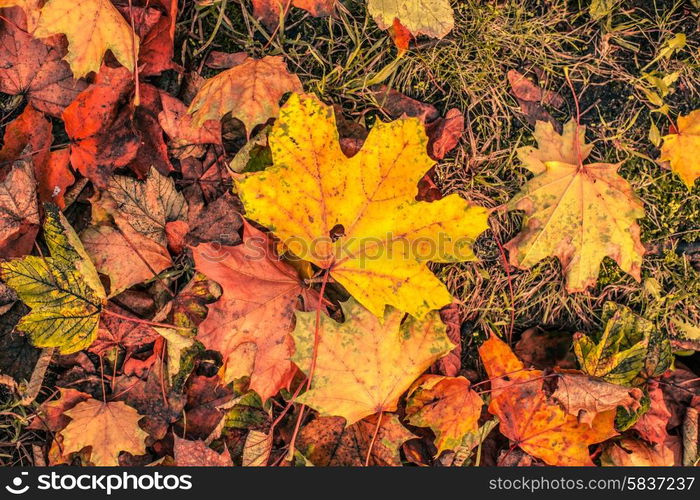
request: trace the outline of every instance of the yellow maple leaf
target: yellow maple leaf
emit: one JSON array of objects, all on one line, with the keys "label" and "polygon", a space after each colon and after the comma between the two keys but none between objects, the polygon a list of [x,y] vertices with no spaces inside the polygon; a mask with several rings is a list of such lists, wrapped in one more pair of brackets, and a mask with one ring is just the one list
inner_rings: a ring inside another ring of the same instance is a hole
[{"label": "yellow maple leaf", "polygon": [[43,0],[0,0],[0,8],[15,7],[15,6],[20,8],[25,12],[27,23],[27,29],[30,33],[33,31],[40,16],[40,6]]},{"label": "yellow maple leaf", "polygon": [[279,101],[286,92],[302,92],[302,86],[298,77],[288,72],[282,56],[267,56],[261,59],[248,58],[244,62],[217,75],[204,83],[187,110],[192,116],[194,125],[199,128],[208,120],[218,120],[231,111],[232,116],[242,121],[249,136],[255,126],[265,122],[279,113]]},{"label": "yellow maple leaf", "polygon": [[[454,346],[447,336],[445,327],[436,311],[429,313],[423,321],[408,317],[403,321],[405,314],[393,308],[388,308],[381,321],[351,298],[341,305],[346,321],[340,324],[326,315],[321,316],[317,346],[317,355],[310,389],[299,397],[297,401],[307,404],[325,416],[341,416],[350,425],[365,417],[379,412],[396,410],[399,397],[409,388],[413,381],[435,361],[452,350]],[[293,335],[296,351],[292,359],[308,376],[314,352],[316,312],[297,312],[297,323]]]},{"label": "yellow maple leaf", "polygon": [[265,171],[244,175],[236,184],[248,216],[271,229],[295,255],[330,271],[330,275],[376,316],[383,316],[385,304],[389,304],[418,318],[451,302],[452,298],[447,289],[427,267],[427,262],[455,262],[473,259],[472,245],[477,236],[487,228],[487,209],[470,204],[455,194],[430,203],[416,201],[417,183],[434,163],[426,153],[427,140],[423,125],[417,118],[404,118],[388,123],[378,122],[370,132],[360,152],[348,159],[341,151],[332,108],[312,97],[293,94],[281,110],[280,117],[268,137],[274,164]]},{"label": "yellow maple leaf", "polygon": [[110,50],[117,60],[126,68],[133,72],[135,65],[135,55],[138,51],[139,40],[125,19],[109,0],[83,0],[76,2],[61,0],[48,0],[42,9],[37,27],[33,35],[37,37],[46,37],[58,34],[65,34],[68,41],[68,52],[65,59],[69,64],[75,77],[80,78],[91,72],[99,72],[106,50]]},{"label": "yellow maple leaf", "polygon": [[469,433],[477,430],[483,402],[481,398],[470,386],[470,381],[463,377],[449,377],[437,375],[424,375],[414,383],[407,396],[406,414],[408,422],[414,426],[431,428],[435,434],[435,441],[438,456],[443,450],[453,450],[460,446],[464,437]]},{"label": "yellow maple leaf", "polygon": [[449,0],[368,0],[367,5],[368,10],[377,24],[382,29],[388,29],[392,27],[395,19],[399,21],[401,25],[410,31],[413,36],[425,35],[435,38],[442,38],[450,32],[454,25],[454,15]]},{"label": "yellow maple leaf", "polygon": [[63,455],[66,456],[73,452],[78,452],[87,447],[91,447],[90,460],[95,466],[118,466],[118,455],[123,451],[136,455],[145,454],[145,438],[149,435],[138,426],[138,421],[143,417],[135,409],[122,402],[104,402],[89,398],[63,413],[72,419],[60,433],[63,439]]},{"label": "yellow maple leaf", "polygon": [[49,205],[46,210],[46,219],[43,227],[45,240],[51,257],[28,256],[0,264],[0,276],[32,310],[19,321],[17,329],[30,335],[33,344],[40,347],[58,347],[63,354],[75,352],[90,346],[97,335],[100,314],[107,297],[97,272],[74,231],[57,207]]},{"label": "yellow maple leaf", "polygon": [[556,256],[560,260],[566,279],[566,287],[569,292],[582,291],[596,283],[601,262],[607,256],[615,260],[622,269],[639,281],[642,259],[645,249],[640,239],[640,229],[636,220],[644,216],[644,208],[628,182],[617,174],[620,164],[598,163],[582,163],[591,151],[591,145],[584,144],[584,131],[582,126],[576,142],[576,124],[572,121],[565,126],[563,135],[557,134],[549,122],[537,122],[535,132],[539,148],[527,147],[518,149],[518,157],[535,176],[527,184],[507,205],[510,210],[524,210],[523,232],[505,245],[510,253],[510,264],[528,269],[547,256]]},{"label": "yellow maple leaf", "polygon": [[679,175],[687,187],[691,189],[700,174],[700,109],[693,111],[686,116],[679,116],[677,122],[677,133],[666,135],[661,150],[660,161],[670,161],[672,171]]}]

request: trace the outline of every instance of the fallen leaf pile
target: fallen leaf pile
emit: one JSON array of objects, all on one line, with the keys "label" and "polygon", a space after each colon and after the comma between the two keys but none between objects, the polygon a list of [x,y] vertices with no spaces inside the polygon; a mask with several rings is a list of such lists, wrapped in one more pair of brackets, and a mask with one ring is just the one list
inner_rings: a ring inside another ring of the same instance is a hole
[{"label": "fallen leaf pile", "polygon": [[[0,160],[0,324],[0,374],[26,393],[18,394],[29,430],[46,438],[33,448],[36,463],[84,465],[251,466],[284,465],[351,466],[548,464],[553,465],[675,465],[682,454],[679,433],[689,408],[699,406],[697,377],[678,363],[665,327],[605,295],[600,325],[555,335],[533,328],[520,333],[512,348],[502,324],[472,336],[466,327],[463,295],[444,279],[444,269],[458,266],[467,273],[494,239],[488,217],[514,211],[524,219],[503,247],[503,267],[532,270],[543,259],[556,259],[561,267],[563,293],[586,293],[597,284],[601,265],[608,258],[639,282],[646,251],[640,236],[645,206],[618,165],[596,160],[584,128],[573,119],[561,128],[543,105],[562,109],[563,98],[512,69],[507,78],[525,116],[533,123],[535,144],[513,151],[514,167],[531,175],[506,204],[489,210],[465,186],[444,193],[435,169],[470,131],[465,109],[439,110],[379,83],[366,89],[369,121],[349,120],[340,105],[330,105],[282,55],[209,53],[206,77],[175,62],[178,2],[155,0],[149,2],[41,0],[0,4],[0,91],[21,106],[5,125]],[[415,38],[447,38],[456,22],[448,0],[366,0],[367,11],[402,59]],[[664,137],[660,160],[691,189],[700,172],[700,110],[689,113]],[[284,28],[290,8],[295,16],[332,17],[346,7],[338,0],[252,1],[250,22],[271,37]],[[692,345],[697,325],[675,322],[692,337],[683,346]]]}]

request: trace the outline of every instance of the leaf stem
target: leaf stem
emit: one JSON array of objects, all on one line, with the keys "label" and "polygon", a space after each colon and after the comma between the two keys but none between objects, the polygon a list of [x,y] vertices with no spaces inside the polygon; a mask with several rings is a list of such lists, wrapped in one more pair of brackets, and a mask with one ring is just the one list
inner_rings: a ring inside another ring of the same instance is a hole
[{"label": "leaf stem", "polygon": [[564,72],[566,81],[571,91],[575,106],[576,112],[576,127],[574,139],[574,145],[578,161],[579,168],[583,167],[583,160],[581,152],[580,135],[579,137],[580,126],[580,122],[581,114],[580,109],[579,100],[569,74],[567,67]]},{"label": "leaf stem", "polygon": [[184,330],[190,331],[193,329],[186,327],[182,327],[164,323],[154,322],[124,315],[113,311],[106,308],[103,308],[102,312],[109,315],[122,319],[136,323],[154,327],[169,328],[169,329]]},{"label": "leaf stem", "polygon": [[[314,344],[312,357],[306,384],[307,392],[310,388],[315,369],[318,352],[318,347],[320,336],[320,331],[321,311],[324,302],[323,298],[330,274],[330,269],[334,266],[332,261],[325,271],[321,285],[318,302],[316,310],[316,320],[314,334]],[[292,459],[294,452],[296,438],[298,434],[305,410],[306,405],[302,405],[296,422],[295,427],[290,443],[288,452],[286,456],[288,460]]]},{"label": "leaf stem", "polygon": [[381,424],[384,412],[380,411],[377,419],[377,423],[370,443],[368,449],[364,466],[368,468],[373,448],[376,441]]},{"label": "leaf stem", "polygon": [[140,105],[140,88],[138,72],[138,55],[136,47],[136,38],[134,17],[132,7],[132,0],[128,1],[130,23],[132,28],[131,32],[132,54],[134,67],[133,71],[135,86],[135,90],[134,105],[135,107]]}]

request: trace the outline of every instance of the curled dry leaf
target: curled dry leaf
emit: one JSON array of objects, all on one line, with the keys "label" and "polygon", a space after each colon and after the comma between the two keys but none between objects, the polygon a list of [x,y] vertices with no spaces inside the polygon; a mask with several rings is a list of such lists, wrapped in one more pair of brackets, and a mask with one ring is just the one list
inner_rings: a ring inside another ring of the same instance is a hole
[{"label": "curled dry leaf", "polygon": [[71,141],[70,152],[72,165],[101,189],[105,188],[113,171],[118,168],[127,166],[135,158],[139,148],[140,140],[133,128],[131,111],[127,103],[133,91],[133,78],[131,73],[124,68],[113,69],[104,66],[96,78],[94,83],[81,93],[65,110],[62,115],[67,133]]},{"label": "curled dry leaf", "polygon": [[239,233],[243,223],[243,219],[240,214],[242,210],[240,201],[228,190],[220,197],[195,212],[190,204],[189,216],[190,214],[189,226],[192,228],[188,234],[188,241],[193,244],[212,242],[227,246],[232,246],[240,243],[241,239]]},{"label": "curled dry leaf", "polygon": [[161,90],[149,84],[141,83],[139,92],[140,100],[133,113],[133,125],[139,140],[139,146],[134,161],[128,166],[141,178],[145,177],[150,169],[154,168],[163,175],[167,175],[175,170],[169,158],[162,127],[159,121],[159,115],[162,110],[161,97]]},{"label": "curled dry leaf", "polygon": [[664,400],[663,393],[657,381],[649,382],[648,391],[650,402],[650,407],[648,411],[644,413],[634,425],[633,429],[638,432],[641,437],[652,444],[659,445],[663,445],[667,440],[669,436],[667,430],[668,425],[672,415],[668,409]]},{"label": "curled dry leaf", "polygon": [[343,418],[337,417],[317,417],[303,427],[299,435],[298,450],[316,466],[346,466],[359,467],[365,465],[371,442],[376,431],[376,435],[369,459],[369,466],[401,466],[400,449],[403,443],[416,437],[401,424],[397,415],[390,413],[381,414],[381,422],[378,422],[379,415],[372,415],[351,425],[347,426]]},{"label": "curled dry leaf", "polygon": [[188,207],[183,195],[176,190],[174,180],[161,174],[152,167],[145,181],[139,181],[133,178],[117,175],[110,177],[106,187],[106,191],[98,203],[100,207],[114,218],[120,228],[128,225],[135,231],[164,247],[168,244],[166,232],[166,226],[169,222],[180,221],[187,221],[188,215]]},{"label": "curled dry leaf", "polygon": [[[544,107],[545,104],[558,108],[562,106],[564,101],[560,95],[554,92],[547,90],[543,90],[540,86],[525,75],[516,70],[512,69],[507,72],[507,77],[513,93],[520,104],[521,110],[530,125],[536,125],[537,121],[549,122],[559,132],[561,132],[561,126],[550,114]],[[532,72],[541,77],[544,74],[535,67]]]},{"label": "curled dry leaf", "polygon": [[242,454],[242,465],[246,467],[262,467],[267,466],[272,448],[273,440],[272,434],[268,432],[263,432],[255,430],[250,430],[245,441]]},{"label": "curled dry leaf", "polygon": [[197,326],[207,317],[207,304],[214,302],[221,296],[222,292],[221,287],[216,283],[200,273],[196,273],[186,286],[181,289],[173,301],[169,317],[173,324],[180,326]]},{"label": "curled dry leaf", "polygon": [[[387,308],[382,318],[378,318],[353,299],[340,303],[346,322],[339,323],[322,313],[317,340],[315,336],[316,312],[297,312],[296,326],[293,335],[296,350],[292,359],[307,376],[312,376],[310,389],[296,399],[319,411],[322,416],[340,416],[346,419],[348,426],[374,413],[396,410],[399,398],[432,363],[452,350],[454,346],[446,335],[445,327],[436,311],[430,312],[421,320],[409,317],[404,320],[405,314],[393,308]],[[316,355],[313,374],[310,373],[314,351]]]},{"label": "curled dry leaf", "polygon": [[263,24],[269,31],[273,31],[290,5],[305,10],[315,17],[322,17],[332,15],[336,6],[337,0],[291,0],[285,3],[278,0],[252,0],[254,17],[261,20]]},{"label": "curled dry leaf", "polygon": [[438,455],[445,450],[453,450],[460,446],[464,437],[471,432],[476,432],[483,402],[480,396],[470,388],[470,383],[465,377],[446,377],[434,375],[424,375],[416,381],[409,391],[407,398],[406,413],[408,422],[412,425],[420,427],[429,427],[436,435],[435,442]]},{"label": "curled dry leaf", "polygon": [[184,416],[181,427],[186,438],[191,439],[206,439],[216,427],[224,416],[224,411],[220,408],[226,405],[233,399],[233,393],[217,376],[209,377],[194,375],[188,379],[185,390],[187,398]]},{"label": "curled dry leaf", "polygon": [[215,50],[212,50],[208,55],[205,62],[206,66],[212,69],[229,69],[242,63],[248,58],[248,54],[245,52],[227,53]]},{"label": "curled dry leaf", "polygon": [[557,373],[553,378],[556,385],[550,396],[552,400],[560,403],[567,413],[576,417],[581,422],[591,425],[598,414],[621,407],[632,413],[640,408],[643,395],[642,389],[632,388],[606,382],[602,380],[579,373],[567,372],[565,373]]},{"label": "curled dry leaf", "polygon": [[440,317],[446,328],[446,334],[455,347],[451,352],[438,360],[435,366],[436,372],[440,374],[452,377],[456,376],[462,367],[461,356],[462,358],[462,350],[461,327],[462,324],[460,311],[458,303],[453,303],[439,310]]},{"label": "curled dry leaf", "polygon": [[558,331],[546,331],[539,328],[529,328],[522,333],[514,348],[515,354],[529,367],[540,369],[552,368],[556,366],[562,369],[571,369],[577,366],[575,357],[571,352],[571,333]]},{"label": "curled dry leaf", "polygon": [[277,117],[279,110],[279,102],[283,95],[289,92],[302,92],[301,81],[296,75],[289,73],[282,56],[267,56],[261,59],[249,58],[242,63],[205,81],[190,105],[188,112],[192,115],[192,119],[194,127],[200,127],[208,120],[219,120],[229,112],[243,123],[249,136],[255,126],[264,123],[270,118]]},{"label": "curled dry leaf", "polygon": [[653,445],[646,444],[642,441],[629,438],[625,438],[617,442],[609,444],[601,456],[601,463],[605,466],[631,467],[646,466],[676,466],[673,451],[663,444]]},{"label": "curled dry leaf", "polygon": [[[487,209],[470,204],[454,193],[432,203],[416,201],[417,183],[433,163],[426,153],[427,138],[419,119],[407,118],[387,123],[378,122],[370,132],[360,152],[348,159],[341,151],[332,108],[324,105],[314,98],[294,94],[285,105],[269,136],[274,165],[264,171],[248,174],[235,182],[248,217],[270,228],[295,255],[330,271],[330,275],[375,315],[382,317],[385,305],[389,304],[418,318],[453,301],[451,294],[427,267],[427,262],[456,262],[474,259],[472,245],[477,236],[487,228]],[[437,248],[428,242],[442,242]]]},{"label": "curled dry leaf", "polygon": [[162,110],[158,115],[159,122],[164,131],[171,139],[169,149],[174,152],[178,158],[184,158],[188,156],[198,156],[201,151],[201,144],[222,144],[221,126],[218,120],[208,120],[198,127],[193,124],[192,116],[187,113],[187,108],[182,101],[166,93],[161,91],[160,95]]},{"label": "curled dry leaf", "polygon": [[56,433],[65,428],[71,419],[63,413],[81,402],[86,401],[92,397],[88,394],[74,389],[58,387],[59,395],[58,399],[53,400],[42,403],[37,411],[37,415],[31,423],[29,428],[34,429],[41,429]]},{"label": "curled dry leaf", "polygon": [[392,25],[387,30],[398,50],[398,54],[401,55],[408,50],[411,40],[415,38],[408,29],[402,25],[399,19],[395,18]]},{"label": "curled dry leaf", "polygon": [[424,123],[428,142],[428,153],[433,160],[440,160],[456,146],[464,131],[464,116],[458,108],[451,108],[443,118],[438,111],[434,106],[418,101],[384,85],[377,85],[371,88],[374,96],[382,110],[394,119],[406,116],[418,118]]},{"label": "curled dry leaf", "polygon": [[[12,164],[15,160],[22,159],[30,162],[35,166],[44,165],[49,161],[50,149],[52,142],[52,125],[44,116],[29,104],[18,117],[6,126],[3,141],[3,146],[0,150],[0,173],[3,169],[4,164]],[[35,173],[39,170],[35,167]]]},{"label": "curled dry leaf", "polygon": [[106,224],[88,226],[81,234],[80,238],[87,252],[93,261],[97,270],[109,278],[109,296],[115,296],[134,285],[153,279],[162,271],[172,266],[172,260],[166,248],[135,230],[129,224],[122,224],[118,227]]},{"label": "curled dry leaf", "polygon": [[142,416],[140,427],[156,440],[165,438],[171,424],[179,418],[185,405],[185,398],[182,394],[171,389],[167,383],[162,371],[164,367],[161,362],[158,362],[149,370],[145,380],[132,376],[120,376],[114,382],[115,399],[122,401],[137,411]]},{"label": "curled dry leaf", "polygon": [[[89,347],[89,351],[99,355],[103,355],[116,348],[125,349],[132,349],[154,341],[158,338],[156,331],[149,326],[132,321],[119,317],[107,314],[101,319],[98,330],[98,334],[93,344]],[[110,305],[108,309],[115,312],[123,316],[132,317],[138,322],[138,319],[125,310],[115,305]]]},{"label": "curled dry leaf", "polygon": [[2,164],[11,164],[16,160],[28,161],[33,165],[36,188],[40,201],[47,203],[54,203],[61,208],[65,206],[64,195],[67,187],[73,184],[75,179],[69,167],[68,149],[51,150],[53,139],[51,122],[40,112],[35,109],[29,104],[17,118],[8,124],[5,130],[3,147],[0,151],[0,174],[4,169]]},{"label": "curled dry leaf", "polygon": [[0,60],[4,61],[0,68],[0,92],[15,95],[21,94],[26,96],[30,105],[36,109],[59,118],[63,111],[87,85],[84,81],[74,79],[68,64],[62,59],[66,52],[63,44],[55,37],[41,40],[33,37],[22,29],[27,25],[18,16],[14,16],[13,22],[3,22],[0,26]]},{"label": "curled dry leaf", "polygon": [[[174,53],[174,41],[178,4],[177,0],[150,0],[146,4],[149,8],[142,8],[121,0],[120,2],[122,9],[126,8],[127,16],[130,9],[135,18],[136,31],[140,39],[138,50],[138,58],[139,74],[143,76],[156,75],[166,70],[179,68],[172,60]],[[155,22],[147,22],[147,18],[156,17]],[[154,17],[152,11],[156,11],[160,14]],[[141,17],[137,14],[142,11]],[[139,23],[139,17],[143,20]]]},{"label": "curled dry leaf", "polygon": [[597,163],[583,164],[593,145],[586,145],[584,138],[585,130],[571,121],[565,126],[563,135],[557,134],[550,123],[538,122],[535,131],[538,147],[523,147],[518,150],[518,156],[524,165],[535,175],[507,205],[509,210],[524,210],[523,231],[504,246],[509,250],[511,266],[529,269],[545,257],[556,256],[562,264],[568,292],[581,292],[596,283],[601,262],[606,257],[611,257],[622,269],[640,282],[641,264],[645,249],[640,239],[640,229],[636,220],[644,216],[643,205],[626,180],[617,174],[620,164]]},{"label": "curled dry leaf", "polygon": [[11,170],[0,184],[0,258],[5,259],[24,256],[30,253],[40,226],[40,220],[33,166],[29,160],[18,160],[12,164]]}]

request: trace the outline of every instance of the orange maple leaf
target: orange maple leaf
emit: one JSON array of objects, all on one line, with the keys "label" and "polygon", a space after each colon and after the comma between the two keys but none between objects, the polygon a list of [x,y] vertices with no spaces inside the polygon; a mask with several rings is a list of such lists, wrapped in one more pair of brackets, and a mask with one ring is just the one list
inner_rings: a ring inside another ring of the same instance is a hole
[{"label": "orange maple leaf", "polygon": [[505,343],[493,335],[478,350],[491,381],[492,395],[489,411],[500,419],[500,431],[524,451],[551,465],[564,466],[576,466],[593,465],[588,448],[592,444],[599,443],[617,435],[614,425],[616,410],[611,410],[599,413],[592,419],[591,424],[580,423],[576,417],[568,413],[557,403],[549,400],[543,389],[544,373],[538,370],[526,370],[522,363]]},{"label": "orange maple leaf", "polygon": [[200,325],[197,338],[208,348],[221,352],[224,358],[223,377],[226,383],[243,376],[250,376],[250,386],[264,401],[289,384],[296,370],[290,359],[294,349],[290,334],[298,297],[305,294],[303,285],[296,272],[291,266],[273,257],[273,243],[266,234],[256,229],[246,222],[243,231],[243,244],[233,247],[204,243],[192,248],[196,269],[222,286],[223,293],[220,299],[208,307],[209,311],[207,317]]}]

